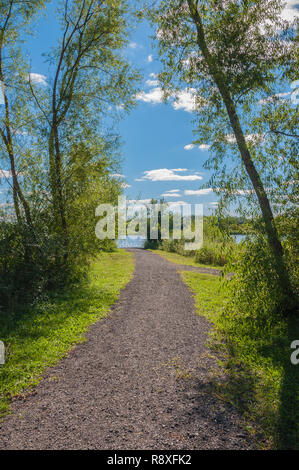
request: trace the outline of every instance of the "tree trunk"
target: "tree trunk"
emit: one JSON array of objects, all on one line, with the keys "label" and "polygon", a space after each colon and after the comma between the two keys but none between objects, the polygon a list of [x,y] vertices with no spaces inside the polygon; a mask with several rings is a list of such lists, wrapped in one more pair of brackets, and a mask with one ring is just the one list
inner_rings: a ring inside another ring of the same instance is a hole
[{"label": "tree trunk", "polygon": [[[32,233],[34,235],[33,223],[29,206],[24,196],[20,186],[18,180],[15,164],[15,159],[11,134],[10,125],[10,120],[9,105],[7,96],[3,86],[3,91],[5,110],[5,132],[1,129],[1,136],[6,148],[9,158],[10,162],[10,166],[13,183],[13,197],[15,210],[18,222],[20,222],[21,218],[19,204],[19,199],[24,210],[26,222]],[[1,58],[0,61],[0,80],[3,81],[2,69]]]},{"label": "tree trunk", "polygon": [[[13,5],[13,0],[10,0],[8,11],[2,28],[0,32],[0,80],[2,83],[2,91],[4,100],[5,112],[5,129],[0,128],[0,134],[6,148],[10,162],[10,166],[13,184],[13,201],[18,224],[20,225],[22,221],[21,213],[19,203],[20,202],[24,211],[26,223],[33,240],[37,243],[37,241],[31,215],[30,207],[26,200],[18,181],[17,171],[16,170],[15,159],[11,129],[10,114],[9,103],[5,87],[5,75],[3,71],[3,50],[5,34],[7,26],[11,17]],[[25,259],[28,260],[29,256],[31,250],[29,246],[31,241],[28,236],[28,232],[24,232]]]},{"label": "tree trunk", "polygon": [[50,175],[51,193],[52,191],[53,203],[54,217],[57,217],[60,221],[60,225],[62,233],[63,239],[63,243],[65,252],[63,257],[64,257],[65,262],[68,256],[68,247],[69,243],[68,238],[67,222],[65,212],[65,207],[63,198],[63,194],[61,176],[61,160],[58,136],[58,132],[57,127],[55,124],[55,120],[53,120],[52,127],[50,134],[49,145]]}]

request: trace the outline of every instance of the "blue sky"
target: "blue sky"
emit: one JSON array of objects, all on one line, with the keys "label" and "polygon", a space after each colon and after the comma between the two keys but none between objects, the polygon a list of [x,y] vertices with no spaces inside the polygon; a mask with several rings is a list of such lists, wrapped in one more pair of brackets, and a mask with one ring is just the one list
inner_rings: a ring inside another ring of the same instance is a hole
[{"label": "blue sky", "polygon": [[[138,106],[119,123],[119,132],[124,143],[122,150],[123,160],[121,171],[125,178],[127,185],[125,193],[129,200],[144,200],[155,198],[164,197],[167,202],[204,203],[204,213],[208,214],[214,209],[217,203],[217,196],[209,189],[199,190],[200,186],[208,181],[210,175],[202,166],[208,155],[209,149],[190,145],[193,139],[192,128],[193,108],[193,99],[192,94],[183,91],[177,99],[166,105],[162,103],[162,95],[155,77],[161,66],[151,45],[150,30],[148,25],[143,23],[138,28],[131,36],[129,46],[125,52],[130,61],[144,74],[143,91],[138,94]],[[32,71],[41,82],[49,77],[49,70],[42,54],[55,44],[60,32],[54,15],[56,1],[52,1],[48,7],[44,17],[37,22],[34,36],[28,39],[25,46],[28,53]],[[286,17],[291,18],[295,10],[285,10]],[[289,0],[289,7],[295,6],[298,2]]]},{"label": "blue sky", "polygon": [[[165,201],[170,202],[180,202],[205,203],[207,212],[214,207],[213,202],[217,201],[217,197],[211,193],[201,196],[196,195],[188,196],[184,191],[198,190],[201,184],[207,181],[208,173],[204,171],[202,165],[207,156],[207,151],[198,149],[187,150],[183,148],[193,140],[191,120],[193,116],[188,98],[183,96],[178,106],[187,106],[176,110],[171,104],[161,104],[161,95],[156,93],[157,86],[154,75],[160,70],[160,65],[153,49],[150,37],[152,32],[147,24],[143,23],[131,36],[129,45],[125,53],[131,63],[139,69],[144,76],[142,83],[144,90],[135,109],[120,121],[119,130],[123,143],[122,151],[123,159],[121,171],[129,187],[124,190],[128,200],[144,200],[161,197],[166,194]],[[35,29],[35,35],[27,41],[26,48],[30,53],[32,72],[47,77],[49,73],[48,67],[41,54],[49,49],[59,35],[59,28],[54,18],[55,2],[52,2],[44,19],[38,21],[39,27]],[[144,174],[155,170],[161,170],[154,173]]]}]

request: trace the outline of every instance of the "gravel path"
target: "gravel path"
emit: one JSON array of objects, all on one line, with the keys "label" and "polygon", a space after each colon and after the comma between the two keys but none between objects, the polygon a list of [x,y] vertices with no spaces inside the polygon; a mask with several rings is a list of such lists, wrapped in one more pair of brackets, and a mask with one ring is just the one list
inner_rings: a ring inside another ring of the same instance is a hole
[{"label": "gravel path", "polygon": [[176,269],[182,268],[150,252],[138,249],[131,249],[136,258],[136,271],[133,279],[123,291],[107,318],[93,325],[87,335],[87,342],[77,346],[56,366],[50,369],[40,384],[28,395],[13,402],[12,407],[13,414],[7,417],[0,426],[0,449],[246,449],[254,447],[240,425],[240,418],[232,408],[217,400],[211,392],[209,372],[215,365],[205,346],[209,323],[195,313],[192,295],[182,282]]}]

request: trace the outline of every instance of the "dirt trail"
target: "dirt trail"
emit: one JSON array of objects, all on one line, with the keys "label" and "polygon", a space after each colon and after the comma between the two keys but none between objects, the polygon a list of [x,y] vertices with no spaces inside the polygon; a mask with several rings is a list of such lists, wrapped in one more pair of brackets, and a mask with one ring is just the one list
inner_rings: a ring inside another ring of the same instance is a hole
[{"label": "dirt trail", "polygon": [[240,425],[240,418],[234,410],[216,399],[211,392],[209,380],[209,370],[215,366],[205,346],[207,333],[210,327],[206,320],[195,313],[192,295],[181,279],[177,269],[182,267],[171,263],[153,253],[138,249],[131,249],[136,258],[136,271],[133,279],[123,291],[107,318],[93,325],[87,335],[87,342],[77,346],[56,366],[50,369],[40,384],[26,398],[16,400],[12,405],[12,413],[0,426],[0,449],[220,449],[246,449],[254,447]]}]

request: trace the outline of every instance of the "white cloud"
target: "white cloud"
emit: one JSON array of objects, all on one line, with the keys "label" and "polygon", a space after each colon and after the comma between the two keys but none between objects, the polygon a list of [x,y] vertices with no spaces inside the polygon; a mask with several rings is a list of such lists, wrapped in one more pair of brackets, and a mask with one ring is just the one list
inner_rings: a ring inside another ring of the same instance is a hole
[{"label": "white cloud", "polygon": [[171,197],[175,198],[180,197],[180,194],[175,192],[169,192],[171,191],[164,193],[160,196],[163,197]]},{"label": "white cloud", "polygon": [[141,101],[148,103],[157,104],[162,102],[163,100],[163,92],[161,88],[160,87],[156,87],[151,90],[147,93],[143,91],[136,94],[135,99]]},{"label": "white cloud", "polygon": [[[122,179],[126,177],[122,174],[118,173],[114,173],[110,175],[112,177]],[[121,188],[125,189],[131,187],[131,185],[124,182],[121,183]]]},{"label": "white cloud", "polygon": [[259,104],[263,105],[269,103],[269,102],[273,102],[278,99],[285,98],[291,95],[291,92],[287,92],[283,93],[278,93],[272,96],[259,100],[258,103]]},{"label": "white cloud", "polygon": [[171,208],[179,206],[188,205],[190,205],[187,202],[183,201],[173,201],[171,202],[167,202],[168,206]]},{"label": "white cloud", "polygon": [[[263,141],[265,137],[263,134],[249,134],[245,136],[245,138],[246,142],[259,143]],[[234,135],[232,134],[228,134],[225,138],[228,143],[236,143],[236,139]]]},{"label": "white cloud", "polygon": [[[11,178],[12,176],[12,175],[11,171],[2,169],[0,169],[0,178]],[[19,176],[23,176],[24,174],[25,173],[17,172],[15,173]]]},{"label": "white cloud", "polygon": [[153,80],[147,79],[149,80],[146,80],[145,84],[147,85],[145,86],[154,87],[158,87],[160,83],[159,82],[158,80]]},{"label": "white cloud", "polygon": [[28,81],[30,77],[30,79],[32,83],[40,84],[43,85],[47,85],[46,76],[41,74],[35,73],[29,73]]},{"label": "white cloud", "polygon": [[199,144],[199,149],[202,150],[208,150],[210,147],[210,145],[206,144],[201,144],[200,146]]},{"label": "white cloud", "polygon": [[148,54],[147,60],[150,64],[153,60],[153,57],[151,53],[149,56]]},{"label": "white cloud", "polygon": [[253,189],[250,189],[246,190],[236,190],[232,191],[232,194],[237,195],[243,196],[251,194],[254,194],[254,190]]},{"label": "white cloud", "polygon": [[5,95],[5,89],[4,82],[2,81],[0,81],[0,104],[3,105],[5,104],[4,93]]},{"label": "white cloud", "polygon": [[153,170],[145,171],[142,177],[135,180],[136,181],[143,181],[147,180],[152,181],[188,181],[203,180],[202,176],[196,174],[182,175],[176,174],[179,172],[185,172],[188,170],[179,168],[177,169],[168,169],[164,168],[162,169],[157,169]]},{"label": "white cloud", "polygon": [[250,134],[245,136],[245,139],[247,142],[258,143],[262,142],[265,138],[266,137],[262,134]]},{"label": "white cloud", "polygon": [[127,200],[127,204],[131,206],[133,206],[133,205],[138,207],[138,205],[149,204],[150,204],[152,199],[143,199],[137,200],[131,199],[133,200]]},{"label": "white cloud", "polygon": [[24,136],[28,135],[28,132],[19,130],[17,128],[16,130],[12,129],[13,134],[16,135],[20,135]]},{"label": "white cloud", "polygon": [[298,183],[298,181],[296,180],[291,180],[287,181],[283,184],[288,185],[294,185]]},{"label": "white cloud", "polygon": [[[183,110],[187,112],[192,112],[196,110],[199,106],[205,106],[205,101],[199,96],[194,88],[186,88],[170,95],[171,103],[175,110]],[[141,91],[135,95],[136,100],[144,101],[145,102],[155,104],[162,102],[164,93],[162,89],[159,85],[158,80],[146,80],[146,86],[155,86],[149,92]],[[155,76],[155,74],[150,74],[150,76]]]},{"label": "white cloud", "polygon": [[173,190],[169,190],[166,192],[171,193],[176,193],[181,191],[178,189],[171,189]]},{"label": "white cloud", "polygon": [[[210,147],[210,145],[206,144],[202,144],[197,147],[201,150],[208,150]],[[191,150],[195,148],[195,144],[187,144],[189,145],[185,145],[184,148],[186,150]]]},{"label": "white cloud", "polygon": [[150,77],[154,79],[158,77],[158,74],[154,73],[150,73],[149,76]]},{"label": "white cloud", "polygon": [[196,65],[195,64],[196,59],[198,59],[198,52],[194,50],[189,54],[188,54],[187,58],[182,61],[182,63],[185,69],[189,69],[192,64]]},{"label": "white cloud", "polygon": [[192,190],[185,190],[184,193],[186,195],[205,195],[209,194],[214,191],[213,190],[212,188],[202,188],[204,189]]},{"label": "white cloud", "polygon": [[193,144],[188,144],[184,146],[184,149],[187,150],[191,150],[196,146]]},{"label": "white cloud", "polygon": [[[189,196],[194,195],[196,195],[201,196],[210,194],[215,190],[212,188],[201,188],[203,189],[193,190],[186,190],[185,189],[184,194]],[[230,192],[230,194],[234,195],[243,196],[254,194],[254,190],[252,189],[247,189],[243,190],[239,189],[235,189]],[[211,202],[208,204],[213,204],[215,205],[219,203],[217,202]],[[270,188],[266,188],[267,190]]]},{"label": "white cloud", "polygon": [[134,49],[141,47],[135,42],[130,42],[129,44],[129,48]]},{"label": "white cloud", "polygon": [[226,134],[225,140],[229,143],[236,143],[236,139],[234,135],[232,134],[228,134],[227,136]]},{"label": "white cloud", "polygon": [[10,178],[12,176],[11,171],[0,169],[0,178]]},{"label": "white cloud", "polygon": [[285,7],[282,12],[282,18],[289,21],[293,21],[295,18],[299,16],[299,5],[298,0],[287,0],[286,3]]},{"label": "white cloud", "polygon": [[292,92],[286,92],[284,93],[277,93],[275,96],[279,98],[281,98],[291,95]]},{"label": "white cloud", "polygon": [[195,111],[197,104],[197,95],[198,97],[196,90],[193,88],[187,88],[185,89],[180,91],[175,94],[175,98],[173,104],[172,102],[173,107],[176,111],[181,109],[185,111],[190,112]]},{"label": "white cloud", "polygon": [[[147,205],[151,204],[152,199],[158,199],[156,198],[149,198],[147,199],[141,199],[135,200],[137,199],[127,200],[128,209],[129,208],[131,212],[132,210],[137,209],[142,205]],[[189,204],[184,201],[173,201],[165,203],[170,207],[177,206],[185,205]]]}]

